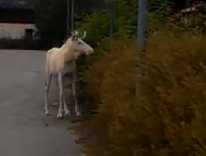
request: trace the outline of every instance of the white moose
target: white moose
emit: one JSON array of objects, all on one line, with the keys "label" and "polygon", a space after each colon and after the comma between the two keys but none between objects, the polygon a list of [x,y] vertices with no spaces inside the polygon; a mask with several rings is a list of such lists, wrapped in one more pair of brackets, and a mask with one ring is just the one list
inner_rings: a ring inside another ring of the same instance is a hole
[{"label": "white moose", "polygon": [[[76,31],[71,34],[71,35],[63,45],[59,48],[53,48],[48,51],[46,57],[45,73],[46,77],[45,82],[45,103],[44,110],[46,115],[50,114],[49,113],[48,106],[48,95],[50,88],[51,81],[54,75],[58,77],[59,95],[59,106],[57,116],[57,118],[61,118],[65,115],[71,114],[70,113],[70,112],[65,101],[63,83],[63,79],[62,79],[65,66],[66,63],[71,62],[77,59],[78,59],[79,56],[84,55],[89,55],[93,53],[94,52],[93,48],[83,41],[83,40],[86,36],[86,32],[84,32],[84,34],[80,39],[79,34],[79,33]],[[76,115],[80,115],[79,109],[77,105],[77,102],[75,102],[75,111]],[[73,86],[73,94],[75,94],[75,89]]]}]

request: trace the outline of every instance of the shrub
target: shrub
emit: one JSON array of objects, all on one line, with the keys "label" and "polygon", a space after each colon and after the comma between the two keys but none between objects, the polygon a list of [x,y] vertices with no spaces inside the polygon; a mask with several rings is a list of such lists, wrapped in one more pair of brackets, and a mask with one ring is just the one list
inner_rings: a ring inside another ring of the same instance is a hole
[{"label": "shrub", "polygon": [[109,9],[113,9],[114,13],[113,12],[114,23],[114,27],[113,29],[114,33],[126,37],[134,36],[136,33],[137,17],[136,19],[137,11],[137,1],[135,0],[129,0],[131,1],[125,0],[118,0],[114,3],[110,3],[113,1],[109,0],[103,0],[99,3],[105,3],[106,8],[99,10],[101,11],[96,11],[92,13],[88,14],[82,14],[82,16],[80,16],[81,21],[77,22],[77,27],[81,30],[87,30],[88,32],[88,41],[93,44],[99,43],[108,36],[112,34],[110,34],[111,22],[111,10]]},{"label": "shrub", "polygon": [[110,52],[106,53],[102,56],[94,56],[98,59],[91,65],[86,73],[86,80],[87,84],[85,90],[86,95],[89,97],[89,102],[97,104],[98,108],[97,113],[91,120],[87,121],[80,126],[82,134],[88,138],[85,148],[88,155],[95,156],[135,156],[139,155],[146,156],[204,156],[206,153],[206,137],[205,133],[206,127],[206,117],[204,112],[206,108],[206,96],[205,92],[206,86],[205,80],[206,76],[206,49],[204,37],[190,37],[183,35],[179,38],[172,36],[161,35],[151,36],[146,52],[145,71],[145,76],[137,76],[135,64],[135,59],[137,51],[135,45],[132,40],[115,41],[111,42]]},{"label": "shrub", "polygon": [[81,30],[87,30],[88,34],[87,40],[89,43],[96,44],[102,40],[105,36],[108,36],[109,32],[109,16],[108,14],[101,11],[85,16],[81,22],[77,23],[77,27]]},{"label": "shrub", "polygon": [[[185,35],[179,36],[179,38],[175,38],[174,36],[158,35],[151,38],[147,51],[148,52],[147,59],[147,74],[140,84],[143,84],[141,92],[141,99],[137,100],[137,104],[141,102],[141,106],[145,107],[147,112],[146,117],[143,123],[144,134],[149,140],[149,145],[152,155],[173,155],[177,156],[184,155],[205,155],[205,134],[201,132],[205,131],[205,116],[202,110],[205,106],[205,91],[206,84],[204,80],[205,72],[206,55],[204,53],[206,47],[204,44],[205,37],[193,37]],[[139,114],[143,114],[140,111]]]}]

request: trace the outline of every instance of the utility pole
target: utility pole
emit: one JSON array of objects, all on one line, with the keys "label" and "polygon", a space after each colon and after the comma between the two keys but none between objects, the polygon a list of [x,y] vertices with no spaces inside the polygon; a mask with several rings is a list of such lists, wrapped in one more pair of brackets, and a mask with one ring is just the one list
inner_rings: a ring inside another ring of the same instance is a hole
[{"label": "utility pole", "polygon": [[74,12],[75,8],[75,0],[66,0],[67,4],[67,20],[66,18],[67,24],[67,34],[68,34],[73,31],[74,31],[74,14],[75,10]]},{"label": "utility pole", "polygon": [[109,3],[110,7],[110,17],[111,15],[110,19],[111,17],[110,26],[110,35],[111,37],[114,32],[115,27],[116,13],[116,0],[111,0],[110,5]]},{"label": "utility pole", "polygon": [[[75,4],[74,0],[66,0],[67,2],[67,20],[66,18],[67,24],[67,37],[69,36],[70,32],[73,32],[74,30],[74,16]],[[79,112],[78,102],[77,97],[77,92],[76,94],[77,89],[76,85],[77,81],[77,71],[76,62],[75,60],[71,63],[73,76],[72,79],[72,93],[74,105],[75,112]],[[76,115],[80,115],[79,113]]]},{"label": "utility pole", "polygon": [[137,60],[138,58],[138,62],[139,71],[137,71],[143,74],[144,72],[144,64],[146,43],[146,39],[147,23],[147,11],[148,13],[147,6],[147,0],[139,0],[138,6],[139,6],[138,18],[137,22],[138,20],[137,37],[138,53]]},{"label": "utility pole", "polygon": [[70,16],[71,18],[70,10],[70,0],[66,0],[67,8],[66,7],[67,12],[66,23],[67,21],[66,25],[67,29],[67,38],[71,30],[70,25]]},{"label": "utility pole", "polygon": [[138,23],[138,29],[137,33],[138,37],[138,47],[142,50],[144,50],[146,45],[146,38],[147,22],[147,11],[148,13],[147,6],[147,0],[139,0],[139,5],[138,5],[139,7],[138,20],[137,19]]},{"label": "utility pole", "polygon": [[74,31],[74,14],[75,10],[74,12],[75,8],[75,0],[71,0],[71,31]]},{"label": "utility pole", "polygon": [[[73,66],[73,75],[72,88],[72,92],[74,103],[74,108],[76,113],[78,113],[75,115],[79,116],[81,115],[80,112],[80,108],[78,103],[77,92],[77,64],[75,59],[72,64]],[[71,2],[71,15],[70,19],[71,25],[71,32],[73,32],[75,28],[75,19],[74,21],[75,17],[75,0],[70,0]]]},{"label": "utility pole", "polygon": [[140,96],[141,98],[142,90],[142,84],[140,83],[141,77],[145,75],[145,57],[146,39],[147,21],[147,0],[139,0],[138,7],[139,5],[138,11],[137,22],[137,43],[138,47],[137,60],[137,74],[136,91],[136,96],[138,97]]}]

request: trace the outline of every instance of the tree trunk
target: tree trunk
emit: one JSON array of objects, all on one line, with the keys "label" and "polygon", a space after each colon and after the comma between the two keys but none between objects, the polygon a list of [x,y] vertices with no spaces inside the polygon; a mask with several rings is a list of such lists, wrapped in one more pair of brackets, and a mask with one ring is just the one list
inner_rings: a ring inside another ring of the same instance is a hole
[{"label": "tree trunk", "polygon": [[69,35],[71,31],[70,24],[70,16],[71,18],[70,9],[70,0],[67,0],[67,19],[66,17],[67,25],[67,37]]},{"label": "tree trunk", "polygon": [[74,31],[74,14],[75,4],[75,0],[71,0],[71,31]]}]

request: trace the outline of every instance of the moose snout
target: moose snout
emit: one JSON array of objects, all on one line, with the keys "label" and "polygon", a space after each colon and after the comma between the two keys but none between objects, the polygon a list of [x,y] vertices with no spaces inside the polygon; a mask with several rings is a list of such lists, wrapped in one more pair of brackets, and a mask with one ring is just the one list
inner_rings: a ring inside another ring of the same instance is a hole
[{"label": "moose snout", "polygon": [[90,48],[88,52],[88,55],[94,53],[94,49],[92,48]]},{"label": "moose snout", "polygon": [[94,49],[92,48],[88,48],[86,52],[86,55],[90,55],[90,54],[94,53]]}]

